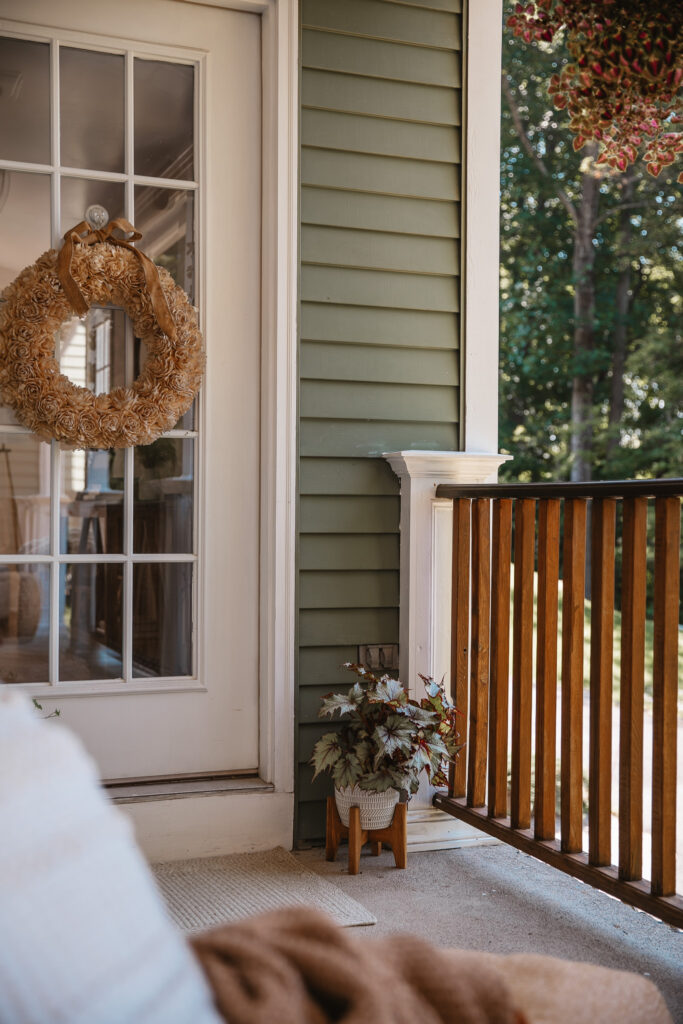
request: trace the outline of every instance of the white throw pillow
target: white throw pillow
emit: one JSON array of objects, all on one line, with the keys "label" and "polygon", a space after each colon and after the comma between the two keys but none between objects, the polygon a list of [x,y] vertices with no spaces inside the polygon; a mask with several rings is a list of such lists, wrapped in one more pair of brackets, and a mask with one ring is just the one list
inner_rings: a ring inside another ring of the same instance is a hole
[{"label": "white throw pillow", "polygon": [[149,870],[135,843],[129,821],[108,802],[98,783],[95,768],[77,740],[59,723],[42,721],[25,697],[6,688],[0,690],[0,1023],[9,1024],[215,1024],[219,1020],[203,975],[185,942],[168,917]]}]

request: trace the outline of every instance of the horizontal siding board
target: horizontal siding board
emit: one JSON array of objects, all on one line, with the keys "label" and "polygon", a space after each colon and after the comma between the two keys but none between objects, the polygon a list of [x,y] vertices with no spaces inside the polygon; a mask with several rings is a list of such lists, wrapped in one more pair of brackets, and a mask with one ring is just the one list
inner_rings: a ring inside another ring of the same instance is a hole
[{"label": "horizontal siding board", "polygon": [[459,286],[456,278],[382,271],[367,271],[354,269],[303,265],[301,273],[301,299],[307,301],[361,306],[434,310],[446,312],[457,312],[459,303]]},{"label": "horizontal siding board", "polygon": [[460,129],[444,126],[417,124],[413,122],[393,120],[362,114],[323,111],[315,109],[303,109],[301,121],[301,145],[338,151],[355,152],[414,159],[420,159],[429,153],[429,160],[450,163],[458,161],[460,157]]},{"label": "horizontal siding board", "polygon": [[342,667],[345,662],[355,662],[358,657],[358,648],[354,646],[338,646],[336,647],[301,647],[299,654],[299,681],[302,686],[310,686],[325,685],[328,689],[335,688],[347,689],[354,683],[354,677],[352,673]]},{"label": "horizontal siding board", "polygon": [[460,176],[458,166],[434,161],[302,147],[301,154],[301,181],[303,185],[360,191],[370,193],[448,201],[460,200]]},{"label": "horizontal siding board", "polygon": [[359,76],[304,68],[302,75],[302,92],[301,99],[304,109],[321,109],[371,115],[421,123],[457,126],[460,122],[461,98],[459,90],[441,86],[430,86],[393,81],[387,81]]},{"label": "horizontal siding board", "polygon": [[301,0],[301,21],[303,27],[324,29],[388,40],[445,48],[460,49],[460,20],[452,13],[430,10],[416,10],[400,5],[388,4],[380,0],[346,0],[342,3],[337,0]]},{"label": "horizontal siding board", "polygon": [[302,342],[300,356],[300,370],[302,379],[364,381],[375,381],[456,386],[458,382],[458,359],[456,352],[440,350],[428,352],[418,349],[399,349],[386,346],[351,346],[342,343],[312,342]]},{"label": "horizontal siding board", "polygon": [[336,609],[347,608],[377,608],[398,607],[399,601],[398,572],[394,570],[387,571],[355,570],[343,570],[333,571],[301,571],[299,575],[300,608]]},{"label": "horizontal siding board", "polygon": [[299,803],[297,810],[296,825],[297,838],[303,842],[312,842],[322,839],[325,834],[325,822],[326,806],[325,802],[319,801],[312,802],[306,801]]},{"label": "horizontal siding board", "polygon": [[301,307],[300,332],[302,339],[320,342],[343,342],[406,347],[454,350],[458,347],[459,320],[455,314],[427,311],[353,307],[322,303],[303,302]]},{"label": "horizontal siding board", "polygon": [[336,189],[303,187],[301,191],[301,207],[300,212],[302,223],[390,232],[396,235],[403,234],[458,239],[460,208],[458,203],[415,198],[399,197]]},{"label": "horizontal siding board", "polygon": [[458,275],[458,270],[459,245],[456,239],[398,235],[393,233],[310,225],[303,225],[301,237],[301,260],[308,264],[332,265],[336,266],[434,274]]},{"label": "horizontal siding board", "polygon": [[320,774],[314,781],[313,776],[314,771],[313,766],[307,763],[297,765],[297,791],[300,801],[304,802],[311,801],[324,801],[328,795],[332,795],[334,791],[334,784],[328,773]]},{"label": "horizontal siding board", "polygon": [[353,681],[349,676],[340,686],[321,683],[314,686],[300,686],[298,706],[299,721],[314,724],[320,721],[318,714],[321,706],[321,699],[331,692],[347,692]]},{"label": "horizontal siding board", "polygon": [[[425,8],[448,11],[459,14],[462,10],[462,4],[461,0],[396,0],[403,5],[418,8]],[[392,0],[386,0],[386,2],[392,2]]]},{"label": "horizontal siding board", "polygon": [[376,78],[460,88],[461,84],[461,61],[459,52],[357,37],[309,29],[304,29],[302,33],[302,46],[301,59],[302,67],[341,72]]},{"label": "horizontal siding board", "polygon": [[388,534],[398,532],[399,522],[400,502],[397,496],[312,495],[300,497],[300,530],[302,534],[311,533],[381,533]]},{"label": "horizontal siding board", "polygon": [[337,457],[342,456],[381,456],[387,452],[402,450],[456,450],[458,446],[458,432],[455,424],[388,422],[375,421],[370,430],[366,422],[309,419],[302,421],[300,431],[300,455]]},{"label": "horizontal siding board", "polygon": [[300,643],[307,646],[316,643],[321,645],[372,644],[389,644],[398,642],[398,608],[361,608],[359,609],[306,609],[300,611]]},{"label": "horizontal siding board", "polygon": [[399,534],[331,534],[327,533],[315,534],[304,534],[300,539],[299,566],[301,570],[342,570],[349,571],[358,569],[371,570],[399,570]]},{"label": "horizontal siding board", "polygon": [[343,420],[386,420],[392,418],[400,419],[405,422],[458,422],[457,391],[450,386],[386,383],[350,382],[322,380],[314,381],[305,380],[301,382],[300,397],[301,417],[309,418]]},{"label": "horizontal siding board", "polygon": [[335,459],[303,458],[300,463],[299,490],[301,494],[358,495],[368,496],[377,495],[399,495],[399,481],[386,461],[378,459]]}]

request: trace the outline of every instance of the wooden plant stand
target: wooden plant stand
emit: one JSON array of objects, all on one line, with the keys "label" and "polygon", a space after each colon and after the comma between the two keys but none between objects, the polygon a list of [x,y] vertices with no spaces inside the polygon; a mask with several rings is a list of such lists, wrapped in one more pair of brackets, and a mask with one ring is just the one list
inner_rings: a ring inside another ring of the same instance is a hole
[{"label": "wooden plant stand", "polygon": [[349,813],[349,827],[342,824],[333,795],[327,797],[326,842],[326,860],[334,862],[341,839],[348,837],[349,856],[348,861],[348,874],[355,875],[359,873],[361,847],[370,841],[372,856],[378,856],[381,852],[383,842],[392,848],[396,868],[405,869],[407,861],[407,803],[397,803],[391,824],[387,828],[371,830],[360,828],[360,807],[351,806]]}]

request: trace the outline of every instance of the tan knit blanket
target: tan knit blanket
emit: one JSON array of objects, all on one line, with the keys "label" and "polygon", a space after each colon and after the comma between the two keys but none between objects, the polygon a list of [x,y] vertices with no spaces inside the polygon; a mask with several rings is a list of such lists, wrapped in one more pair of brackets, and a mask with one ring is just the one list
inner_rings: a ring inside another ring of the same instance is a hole
[{"label": "tan knit blanket", "polygon": [[360,941],[320,913],[303,907],[273,912],[206,932],[192,939],[192,945],[213,990],[216,1005],[228,1024],[446,1024],[525,1024],[525,1017],[513,1007],[505,983],[493,966],[478,963],[473,970],[471,954],[464,954],[466,966],[458,967],[457,952],[444,952],[408,934],[378,940]]}]

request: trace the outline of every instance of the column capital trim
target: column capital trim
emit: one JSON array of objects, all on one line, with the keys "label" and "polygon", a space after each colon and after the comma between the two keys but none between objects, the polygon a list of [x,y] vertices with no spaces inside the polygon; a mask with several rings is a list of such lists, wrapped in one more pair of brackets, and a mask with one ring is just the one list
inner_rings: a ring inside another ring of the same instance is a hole
[{"label": "column capital trim", "polygon": [[453,484],[490,482],[491,478],[495,479],[500,466],[511,459],[511,456],[498,453],[482,452],[408,450],[396,452],[383,453],[383,457],[388,461],[395,474],[402,479],[429,479],[443,483],[447,481]]}]

